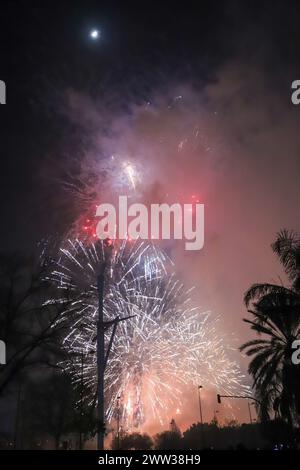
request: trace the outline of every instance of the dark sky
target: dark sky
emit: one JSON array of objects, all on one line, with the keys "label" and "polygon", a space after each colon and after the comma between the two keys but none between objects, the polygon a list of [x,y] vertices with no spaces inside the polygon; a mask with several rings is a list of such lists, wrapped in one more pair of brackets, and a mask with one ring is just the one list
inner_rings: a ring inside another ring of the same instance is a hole
[{"label": "dark sky", "polygon": [[[131,2],[99,1],[65,2],[20,0],[1,3],[0,79],[5,80],[7,87],[7,105],[0,108],[1,156],[0,189],[1,193],[1,226],[0,239],[3,247],[29,246],[58,223],[48,195],[56,191],[54,182],[50,182],[45,197],[44,190],[45,182],[41,176],[45,169],[45,159],[53,158],[53,166],[70,144],[76,142],[75,131],[59,112],[62,91],[71,87],[87,93],[96,99],[102,94],[111,96],[111,106],[126,108],[128,97],[133,95],[136,102],[145,100],[152,90],[180,80],[188,81],[198,88],[214,79],[215,70],[227,61],[237,56],[262,64],[271,86],[275,88],[281,83],[286,83],[297,69],[300,41],[300,2],[251,2],[227,1],[216,4],[210,1],[185,2]],[[102,29],[102,38],[97,44],[90,41],[87,33],[93,25]]]}]

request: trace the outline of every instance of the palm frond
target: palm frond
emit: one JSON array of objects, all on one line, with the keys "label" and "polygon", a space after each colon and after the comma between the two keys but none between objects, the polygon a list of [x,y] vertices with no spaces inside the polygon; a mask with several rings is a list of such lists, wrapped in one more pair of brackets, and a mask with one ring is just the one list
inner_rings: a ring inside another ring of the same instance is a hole
[{"label": "palm frond", "polygon": [[241,346],[240,346],[239,350],[241,351],[248,347],[253,346],[267,344],[271,343],[268,341],[270,340],[257,339],[255,340],[251,340],[245,343]]},{"label": "palm frond", "polygon": [[277,235],[277,239],[272,245],[272,250],[276,253],[286,272],[290,280],[294,282],[300,273],[300,240],[298,235],[293,231],[289,231],[283,228]]},{"label": "palm frond", "polygon": [[247,308],[248,308],[251,302],[253,302],[257,301],[265,296],[269,294],[286,294],[286,295],[291,293],[291,290],[284,286],[282,286],[274,284],[266,283],[262,284],[260,283],[256,283],[258,284],[253,284],[246,292],[244,295],[244,302]]}]

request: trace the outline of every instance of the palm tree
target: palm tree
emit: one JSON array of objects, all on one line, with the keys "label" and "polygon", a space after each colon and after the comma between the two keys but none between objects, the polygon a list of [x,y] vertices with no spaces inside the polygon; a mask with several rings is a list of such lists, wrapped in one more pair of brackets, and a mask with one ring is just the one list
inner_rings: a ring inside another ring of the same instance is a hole
[{"label": "palm tree", "polygon": [[241,346],[241,351],[245,351],[247,355],[252,357],[248,370],[254,380],[255,393],[261,404],[259,409],[260,417],[264,420],[269,418],[269,413],[274,412],[276,417],[286,420],[289,424],[293,425],[300,422],[300,367],[292,363],[291,358],[293,352],[292,345],[295,339],[300,339],[300,239],[295,233],[284,230],[279,233],[276,240],[272,245],[272,249],[276,253],[284,268],[290,282],[290,287],[273,284],[254,284],[245,294],[244,301],[248,311],[254,317],[250,320],[244,319],[257,334],[260,338],[249,341]]}]

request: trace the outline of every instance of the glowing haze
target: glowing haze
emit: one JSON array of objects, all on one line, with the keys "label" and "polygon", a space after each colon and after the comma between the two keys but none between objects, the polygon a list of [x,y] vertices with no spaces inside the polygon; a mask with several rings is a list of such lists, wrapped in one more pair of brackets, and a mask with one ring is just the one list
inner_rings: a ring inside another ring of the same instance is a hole
[{"label": "glowing haze", "polygon": [[[98,316],[97,272],[106,258],[107,265],[104,299],[104,318],[107,323],[117,318],[128,318],[119,323],[116,329],[105,374],[105,401],[107,422],[115,420],[119,412],[123,430],[148,429],[151,424],[167,427],[175,409],[176,414],[183,413],[186,402],[186,390],[196,388],[200,382],[205,389],[212,391],[220,390],[227,394],[249,393],[237,363],[230,358],[230,345],[220,330],[218,320],[208,312],[204,312],[192,302],[192,289],[188,289],[177,279],[171,262],[159,248],[148,242],[124,240],[108,247],[103,242],[89,243],[79,239],[67,241],[60,249],[57,264],[52,273],[51,278],[60,294],[60,302],[66,301],[67,309],[61,320],[73,318],[72,325],[63,342],[69,358],[63,362],[63,369],[70,372],[76,384],[84,380],[86,387],[85,401],[93,402],[97,385],[97,358],[95,341]],[[110,342],[111,329],[106,331],[106,348]],[[73,301],[68,303],[71,293]]]},{"label": "glowing haze", "polygon": [[[165,242],[161,245],[175,262],[177,272],[188,285],[196,285],[196,297],[203,310],[209,310],[221,316],[220,328],[234,336],[233,341],[237,348],[249,335],[248,327],[241,322],[246,313],[242,302],[243,292],[254,282],[276,280],[282,273],[269,247],[277,231],[283,227],[299,229],[295,220],[295,207],[299,206],[299,193],[295,178],[299,176],[299,161],[296,149],[300,139],[296,133],[297,123],[296,111],[285,96],[269,87],[256,68],[233,63],[219,70],[216,80],[200,90],[187,84],[180,86],[163,85],[141,101],[128,95],[125,111],[112,97],[99,96],[93,99],[74,90],[66,92],[67,106],[64,112],[73,125],[78,127],[82,148],[64,160],[63,184],[71,193],[67,200],[68,209],[73,213],[73,235],[84,232],[93,235],[95,208],[101,201],[114,203],[120,194],[126,194],[134,201],[149,203],[202,201],[205,205],[205,247],[200,253],[187,253],[181,243]],[[186,392],[192,406],[178,414],[178,421],[183,425],[197,419],[197,390],[193,389]],[[208,395],[203,389],[205,419],[211,419],[216,404],[214,395]],[[233,415],[247,420],[246,405],[234,403]],[[234,356],[245,370],[247,363],[237,351]]]}]

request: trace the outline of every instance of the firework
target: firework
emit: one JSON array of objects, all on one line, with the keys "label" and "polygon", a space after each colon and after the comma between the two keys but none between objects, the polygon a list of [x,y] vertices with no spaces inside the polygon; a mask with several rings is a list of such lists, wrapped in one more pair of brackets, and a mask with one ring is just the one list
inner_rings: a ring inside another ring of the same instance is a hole
[{"label": "firework", "polygon": [[[116,416],[116,412],[120,412],[123,428],[130,429],[142,426],[151,416],[163,424],[169,416],[169,411],[181,403],[183,386],[201,383],[205,386],[214,387],[227,393],[242,391],[243,378],[236,363],[229,359],[224,341],[218,331],[217,319],[213,319],[209,312],[202,312],[192,305],[191,292],[176,278],[172,264],[164,252],[154,245],[140,241],[131,242],[127,240],[116,244],[113,248],[106,274],[104,298],[104,321],[130,316],[131,318],[118,324],[105,375],[106,418],[109,422]],[[96,344],[95,340],[98,309],[96,277],[105,259],[105,245],[101,242],[87,245],[78,239],[74,241],[69,240],[60,250],[61,255],[50,278],[62,292],[62,301],[74,298],[64,316],[73,315],[73,325],[64,340],[64,346],[70,358],[63,366],[71,372],[76,383],[83,378],[87,392],[87,399],[92,400],[95,395],[97,379]],[[110,332],[106,332],[106,345],[109,340]]]},{"label": "firework", "polygon": [[86,157],[80,165],[79,174],[74,175],[67,172],[64,177],[60,182],[65,191],[71,195],[74,206],[72,224],[66,229],[66,236],[75,238],[83,234],[85,238],[92,242],[96,237],[96,227],[97,221],[95,217],[97,206],[103,202],[116,203],[118,194],[126,195],[131,198],[138,198],[140,195],[140,184],[142,180],[140,169],[138,165],[125,156],[117,155],[111,155],[110,157],[102,158]]}]

